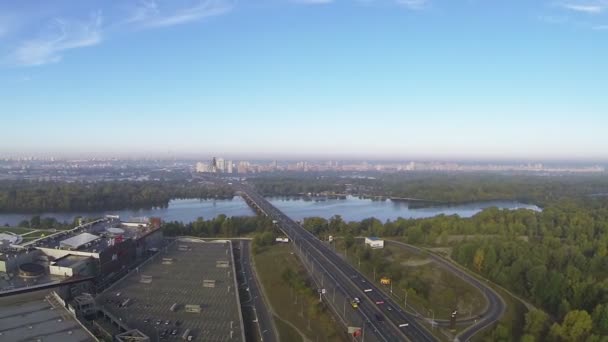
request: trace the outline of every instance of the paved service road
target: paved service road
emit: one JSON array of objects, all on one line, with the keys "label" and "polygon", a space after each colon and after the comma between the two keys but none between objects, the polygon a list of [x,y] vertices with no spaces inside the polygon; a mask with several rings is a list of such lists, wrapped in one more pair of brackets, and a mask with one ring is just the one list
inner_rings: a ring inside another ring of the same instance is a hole
[{"label": "paved service road", "polygon": [[257,276],[253,270],[250,255],[250,241],[246,240],[240,240],[240,242],[233,240],[234,244],[239,246],[240,250],[240,258],[241,270],[245,283],[246,291],[249,295],[249,299],[242,302],[242,307],[251,307],[254,311],[260,335],[262,335],[257,337],[259,341],[270,342],[279,342],[276,329],[274,325],[273,317],[265,301]]},{"label": "paved service road", "polygon": [[[436,341],[436,338],[413,317],[402,310],[388,310],[387,307],[400,308],[393,300],[384,295],[378,287],[368,281],[351,265],[313,235],[273,206],[265,199],[248,186],[243,184],[234,184],[236,189],[253,208],[272,219],[277,226],[293,241],[295,250],[311,272],[316,281],[321,280],[321,287],[333,292],[333,304],[326,296],[326,302],[332,306],[335,312],[343,311],[337,308],[335,302],[336,292],[345,299],[361,298],[363,302],[358,309],[340,312],[341,319],[348,323],[353,322],[352,315],[358,315],[358,321],[353,321],[362,325],[366,341],[371,340],[387,342],[408,340],[419,342]],[[384,301],[386,305],[375,305],[380,301]]]},{"label": "paved service road", "polygon": [[[469,322],[475,324],[466,329],[457,336],[460,341],[468,341],[477,333],[496,322],[502,317],[506,309],[506,305],[501,297],[490,287],[453,264],[439,256],[432,253],[425,254],[443,268],[456,275],[482,292],[488,301],[488,305],[486,310],[478,320],[473,319]],[[396,245],[416,254],[423,253],[423,250],[415,246],[392,240],[387,242]]]}]

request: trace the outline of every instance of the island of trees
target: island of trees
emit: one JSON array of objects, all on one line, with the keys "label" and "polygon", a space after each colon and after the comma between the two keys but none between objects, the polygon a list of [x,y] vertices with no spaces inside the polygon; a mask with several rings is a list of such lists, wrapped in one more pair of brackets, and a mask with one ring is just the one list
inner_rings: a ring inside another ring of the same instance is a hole
[{"label": "island of trees", "polygon": [[155,207],[166,207],[171,199],[180,198],[232,198],[235,192],[229,187],[207,182],[177,181],[147,181],[143,182],[125,181],[102,182],[96,183],[76,182],[72,183],[58,182],[0,181],[0,212],[21,213],[37,213],[51,211],[86,211],[132,209],[145,209]]}]

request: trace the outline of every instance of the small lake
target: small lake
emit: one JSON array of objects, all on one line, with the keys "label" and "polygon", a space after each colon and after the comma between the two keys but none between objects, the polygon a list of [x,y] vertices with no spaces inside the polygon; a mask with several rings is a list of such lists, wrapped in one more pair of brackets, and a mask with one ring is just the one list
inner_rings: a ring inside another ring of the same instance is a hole
[{"label": "small lake", "polygon": [[[269,198],[270,202],[293,219],[300,220],[306,217],[317,216],[327,218],[337,214],[342,216],[345,221],[356,221],[371,217],[375,217],[383,221],[389,219],[393,220],[399,217],[408,218],[424,218],[436,216],[441,214],[450,215],[458,215],[462,217],[470,217],[486,208],[494,206],[503,209],[527,209],[541,211],[539,207],[512,201],[496,201],[480,202],[449,206],[437,206],[421,208],[410,208],[408,202],[376,201],[350,196],[345,199],[307,200],[299,198],[287,198],[283,197]],[[159,217],[166,221],[175,221],[190,222],[195,220],[199,217],[210,219],[220,214],[228,216],[247,216],[255,214],[239,196],[229,200],[209,200],[187,199],[172,200],[167,208],[159,208],[136,210],[130,210],[87,212],[44,213],[40,216],[54,217],[58,220],[72,222],[76,216],[91,217],[98,217],[107,214],[115,214],[126,220],[131,217],[154,216]],[[29,220],[33,214],[0,214],[0,225],[8,224],[12,226],[18,225],[22,220]]]}]

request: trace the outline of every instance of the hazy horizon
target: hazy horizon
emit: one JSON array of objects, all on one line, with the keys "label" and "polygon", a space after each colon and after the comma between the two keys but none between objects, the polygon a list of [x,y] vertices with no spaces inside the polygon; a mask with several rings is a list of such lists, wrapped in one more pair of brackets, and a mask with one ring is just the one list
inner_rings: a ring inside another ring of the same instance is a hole
[{"label": "hazy horizon", "polygon": [[524,164],[534,164],[539,163],[549,165],[584,165],[588,166],[599,165],[608,165],[608,159],[591,159],[579,158],[563,159],[519,158],[467,158],[447,157],[443,158],[431,157],[386,156],[352,155],[343,156],[339,155],[328,156],[308,154],[294,155],[235,154],[208,153],[192,154],[183,153],[179,154],[166,154],[150,155],[131,153],[114,155],[108,154],[93,155],[83,154],[20,154],[0,155],[0,159],[9,159],[13,160],[34,158],[38,160],[48,160],[52,158],[57,161],[102,160],[131,161],[174,161],[197,162],[211,162],[212,158],[221,158],[234,161],[246,161],[258,163],[270,163],[275,161],[281,163],[291,163],[303,161],[314,162],[321,162],[360,163],[364,162],[377,163],[405,163],[409,162],[426,163],[459,163],[464,165],[483,164],[503,164],[507,165]]},{"label": "hazy horizon", "polygon": [[608,161],[608,102],[604,82],[608,77],[608,3],[598,0],[481,2],[460,0],[272,1],[193,0],[120,2],[60,0],[49,4],[35,1],[3,2],[0,6],[0,81],[3,91],[0,99],[3,133],[0,137],[0,156],[34,155],[75,156],[170,157],[204,155],[249,156],[264,158],[491,160],[541,160]]}]

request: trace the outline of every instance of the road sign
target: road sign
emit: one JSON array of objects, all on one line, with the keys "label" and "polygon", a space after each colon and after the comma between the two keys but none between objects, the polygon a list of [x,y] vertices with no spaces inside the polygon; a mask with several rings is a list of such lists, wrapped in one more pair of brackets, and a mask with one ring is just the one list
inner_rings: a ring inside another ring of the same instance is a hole
[{"label": "road sign", "polygon": [[358,331],[361,331],[361,328],[359,327],[348,327],[348,333],[350,334],[354,334]]}]

